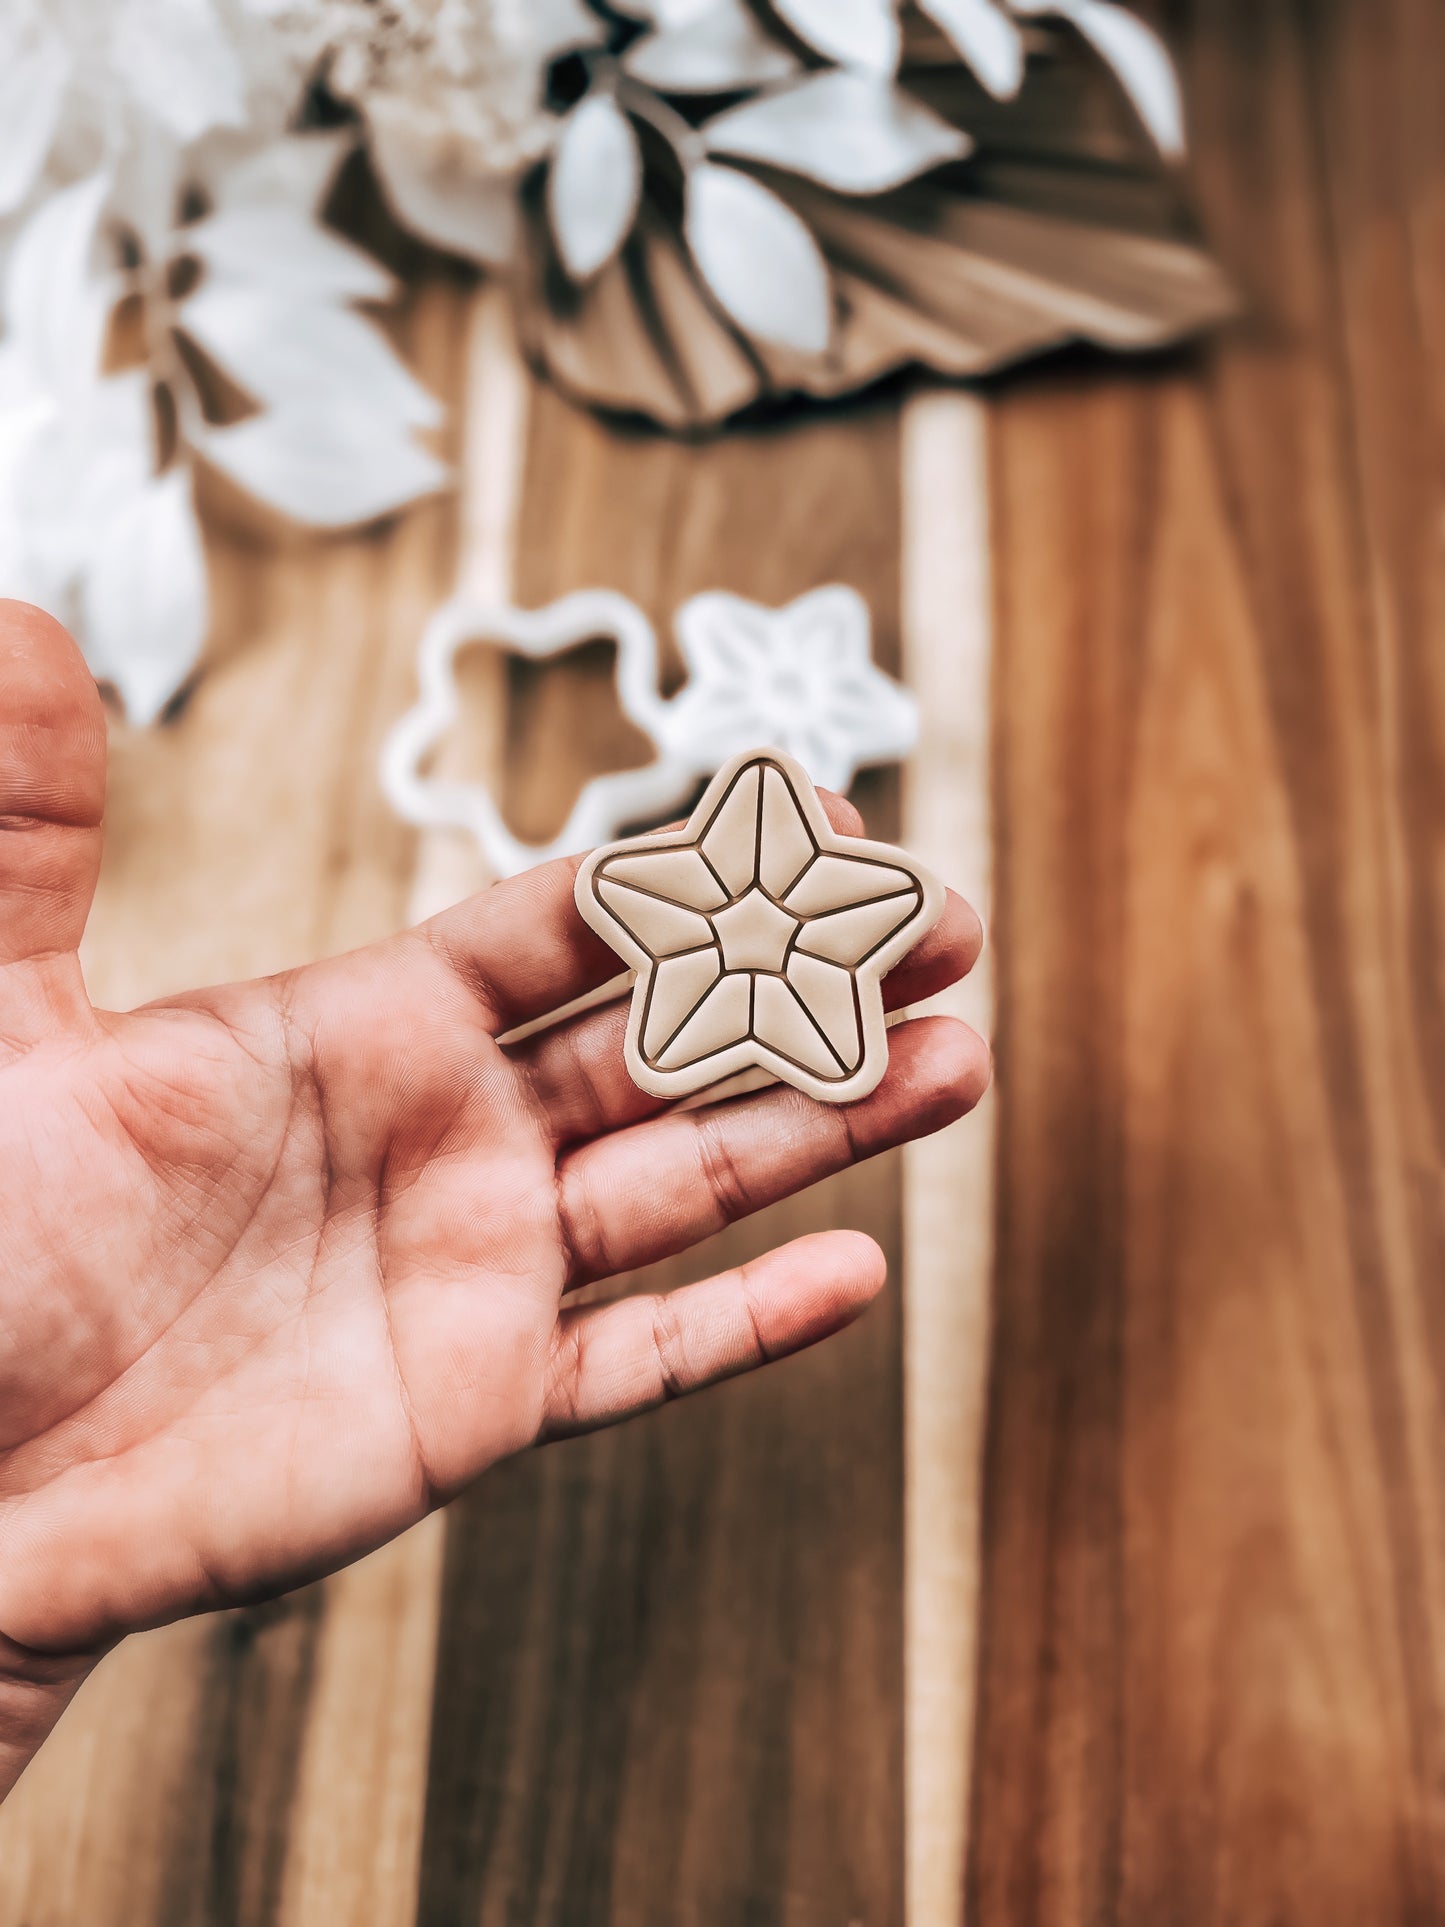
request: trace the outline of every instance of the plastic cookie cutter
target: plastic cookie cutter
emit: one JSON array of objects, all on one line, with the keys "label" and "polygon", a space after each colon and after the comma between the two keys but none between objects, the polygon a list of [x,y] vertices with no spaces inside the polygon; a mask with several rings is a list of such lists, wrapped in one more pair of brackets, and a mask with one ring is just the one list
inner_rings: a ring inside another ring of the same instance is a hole
[{"label": "plastic cookie cutter", "polygon": [[818,1099],[841,1104],[866,1096],[881,1081],[888,1059],[881,980],[942,914],[945,898],[939,881],[900,849],[834,832],[804,768],[786,752],[743,752],[718,771],[683,829],[622,840],[594,852],[578,871],[575,896],[581,916],[636,972],[624,1049],[628,1073],[643,1090],[665,1099],[683,1100],[752,1072],[781,1080]]},{"label": "plastic cookie cutter", "polygon": [[[619,593],[597,589],[578,592],[535,611],[486,607],[460,597],[440,607],[426,629],[419,653],[420,700],[395,725],[382,749],[381,776],[386,795],[400,817],[421,827],[452,827],[471,832],[496,875],[510,875],[555,856],[579,852],[615,837],[626,824],[658,817],[688,800],[698,782],[736,754],[768,744],[796,760],[816,783],[844,792],[859,768],[899,760],[917,743],[918,719],[913,697],[874,664],[868,606],[854,590],[837,584],[819,588],[776,610],[718,590],[694,596],[676,614],[676,636],[689,678],[673,699],[660,694],[658,639],[642,610]],[[486,785],[427,773],[427,761],[460,716],[455,660],[466,646],[488,642],[537,660],[599,638],[616,641],[616,689],[621,712],[647,737],[657,754],[648,765],[595,777],[585,785],[558,836],[543,846],[515,838]]]}]

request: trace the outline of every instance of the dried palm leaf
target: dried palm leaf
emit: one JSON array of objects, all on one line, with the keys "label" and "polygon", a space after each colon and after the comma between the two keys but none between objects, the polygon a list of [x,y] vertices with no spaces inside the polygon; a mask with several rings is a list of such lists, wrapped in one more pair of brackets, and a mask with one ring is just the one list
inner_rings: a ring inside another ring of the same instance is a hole
[{"label": "dried palm leaf", "polygon": [[[805,0],[766,13],[703,5],[712,25],[731,19],[728,73],[770,75],[772,87],[701,114],[679,79],[696,48],[679,29],[635,42],[603,110],[590,92],[568,120],[551,167],[524,182],[517,295],[524,342],[539,369],[580,398],[680,429],[713,424],[761,400],[795,394],[838,396],[913,363],[958,377],[977,377],[1075,339],[1123,352],[1158,348],[1218,322],[1234,307],[1229,283],[1188,226],[1177,176],[1159,157],[1171,125],[1167,93],[1144,112],[1068,25],[1027,28],[1027,68],[1008,99],[959,62],[956,39],[913,23],[897,81],[849,68],[808,66],[779,36],[779,19],[800,32],[808,22]],[[994,0],[935,0],[929,14],[958,26]]]}]

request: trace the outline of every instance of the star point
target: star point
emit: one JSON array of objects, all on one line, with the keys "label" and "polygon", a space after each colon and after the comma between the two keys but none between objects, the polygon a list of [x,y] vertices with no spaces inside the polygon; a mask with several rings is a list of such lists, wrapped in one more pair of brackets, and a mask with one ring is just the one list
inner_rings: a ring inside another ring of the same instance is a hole
[{"label": "star point", "polygon": [[683,830],[629,839],[594,852],[578,872],[577,900],[582,916],[637,972],[625,1049],[629,1072],[641,1087],[661,1097],[686,1097],[746,1070],[761,1069],[827,1102],[853,1101],[875,1087],[886,1068],[887,1046],[881,998],[881,978],[924,933],[942,910],[943,890],[901,850],[833,832],[805,770],[783,751],[738,754],[718,773]]}]

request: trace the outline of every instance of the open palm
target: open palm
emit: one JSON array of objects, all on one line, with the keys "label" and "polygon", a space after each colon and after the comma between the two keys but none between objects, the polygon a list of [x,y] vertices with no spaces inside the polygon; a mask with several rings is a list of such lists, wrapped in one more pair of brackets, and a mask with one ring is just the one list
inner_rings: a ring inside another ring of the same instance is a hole
[{"label": "open palm", "polygon": [[[873,1097],[841,1110],[777,1089],[706,1110],[670,1114],[631,1085],[622,1063],[623,1007],[607,1006],[509,1044],[498,1040],[616,974],[617,962],[574,912],[571,862],[545,866],[383,944],[267,980],[193,993],[117,1017],[91,1008],[76,957],[99,863],[105,726],[93,685],[70,639],[34,610],[0,604],[0,1796],[96,1652],[128,1630],[275,1591],[331,1569],[394,1536],[498,1459],[536,1442],[612,1421],[795,1349],[847,1323],[882,1284],[883,1258],[869,1239],[841,1231],[801,1240],[741,1270],[664,1296],[569,1304],[576,1288],[685,1248],[742,1214],[963,1112],[987,1083],[987,1052],[969,1030],[945,1018],[915,1020],[893,1033],[890,1070]],[[927,996],[968,969],[980,939],[973,913],[957,900],[889,984],[891,1003]],[[849,805],[831,803],[837,827],[858,827]]]}]

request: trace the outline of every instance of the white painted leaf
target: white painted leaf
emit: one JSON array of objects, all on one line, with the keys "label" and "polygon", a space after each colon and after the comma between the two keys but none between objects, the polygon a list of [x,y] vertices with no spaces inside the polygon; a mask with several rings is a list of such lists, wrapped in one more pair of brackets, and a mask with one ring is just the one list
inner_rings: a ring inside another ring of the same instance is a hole
[{"label": "white painted leaf", "polygon": [[687,24],[702,15],[717,4],[717,0],[612,0],[613,10],[631,19],[650,22],[660,27],[669,27]]},{"label": "white painted leaf", "polygon": [[889,76],[897,71],[901,48],[901,34],[894,0],[773,0],[774,9],[787,26],[819,53],[841,65]]},{"label": "white painted leaf", "polygon": [[143,725],[152,722],[195,666],[209,623],[206,564],[188,470],[177,467],[130,495],[111,519],[96,531],[81,590],[81,638],[93,674],[118,688],[132,722]]},{"label": "white painted leaf", "polygon": [[63,40],[42,23],[28,43],[0,53],[0,196],[0,215],[10,214],[21,205],[33,188],[49,153],[57,128],[72,64]]},{"label": "white painted leaf", "polygon": [[110,59],[144,113],[170,130],[180,142],[189,142],[216,126],[240,127],[246,124],[245,76],[238,54],[224,31],[211,0],[121,0],[112,13]]},{"label": "white painted leaf", "polygon": [[14,501],[26,551],[46,581],[67,584],[84,565],[95,529],[107,527],[125,504],[146,486],[155,471],[155,453],[151,390],[148,376],[139,370],[74,390],[62,404],[52,404],[47,416],[27,444],[17,466]]},{"label": "white painted leaf", "polygon": [[122,226],[139,240],[142,252],[155,262],[167,255],[189,175],[183,175],[181,146],[174,135],[160,123],[133,113],[131,130],[117,151],[108,210]]},{"label": "white painted leaf", "polygon": [[32,446],[54,416],[55,403],[36,386],[34,373],[17,350],[0,342],[0,595],[36,603],[64,620],[55,584],[47,580],[30,548],[20,514],[24,467]]},{"label": "white painted leaf", "polygon": [[509,176],[481,176],[447,163],[417,141],[409,127],[377,112],[374,106],[368,115],[371,158],[386,200],[399,223],[436,247],[489,266],[503,266],[513,254],[517,235],[516,180]]},{"label": "white painted leaf", "polygon": [[269,406],[331,398],[339,405],[358,398],[367,409],[392,417],[398,426],[434,427],[442,419],[442,406],[410,373],[378,326],[348,307],[317,303],[298,304],[270,293],[224,282],[206,283],[179,308],[178,323],[254,401]]},{"label": "white painted leaf", "polygon": [[114,297],[111,283],[92,274],[97,225],[110,187],[110,177],[102,172],[50,196],[26,222],[12,248],[6,272],[5,315],[12,345],[20,351],[41,384],[58,395],[95,382],[104,333]]},{"label": "white painted leaf", "polygon": [[658,30],[639,38],[622,56],[623,69],[636,80],[665,93],[722,93],[755,87],[791,77],[801,67],[797,58],[767,31],[745,0],[711,0],[682,19],[661,21]]},{"label": "white painted leaf", "polygon": [[314,527],[340,528],[371,521],[447,484],[448,472],[440,461],[353,399],[348,405],[333,401],[297,403],[266,411],[228,428],[207,428],[194,440],[199,452],[245,491],[291,518]]},{"label": "white painted leaf", "polygon": [[636,218],[642,190],[642,157],[635,132],[628,117],[606,93],[586,96],[567,118],[548,174],[547,201],[552,230],[562,264],[574,281],[586,281],[616,256]]},{"label": "white painted leaf", "polygon": [[1010,99],[1017,94],[1023,79],[1025,56],[1023,36],[1016,22],[1008,17],[994,0],[918,0],[922,9],[944,33],[984,87],[997,98]]},{"label": "white painted leaf", "polygon": [[1167,49],[1154,29],[1125,9],[1102,0],[1073,0],[1068,16],[1112,68],[1144,124],[1163,154],[1178,157],[1185,151],[1183,106],[1178,79]]},{"label": "white painted leaf", "polygon": [[371,256],[297,210],[281,204],[248,204],[222,209],[178,232],[177,250],[198,256],[214,275],[299,300],[382,300],[394,293],[394,280]]},{"label": "white painted leaf", "polygon": [[891,189],[939,164],[965,156],[971,149],[969,138],[921,102],[885,79],[844,68],[815,73],[794,85],[740,104],[705,123],[702,131],[709,150],[754,160],[806,176],[845,194],[871,194]]},{"label": "white painted leaf", "polygon": [[832,291],[826,263],[810,230],[784,202],[758,182],[729,167],[703,163],[691,169],[686,183],[685,236],[700,274],[716,300],[747,335],[810,355],[823,354],[829,345],[832,328]]},{"label": "white painted leaf", "polygon": [[1168,50],[1154,29],[1113,0],[1014,0],[1015,12],[1031,15],[1052,14],[1069,20],[1109,64],[1161,153],[1177,158],[1185,152],[1183,104],[1178,79]]},{"label": "white painted leaf", "polygon": [[282,137],[220,169],[209,183],[215,207],[225,209],[248,205],[280,203],[315,217],[334,183],[340,165],[355,144],[356,131],[348,127]]},{"label": "white painted leaf", "polygon": [[526,28],[529,47],[540,64],[544,65],[565,51],[602,42],[606,31],[600,19],[583,0],[526,0]]}]

